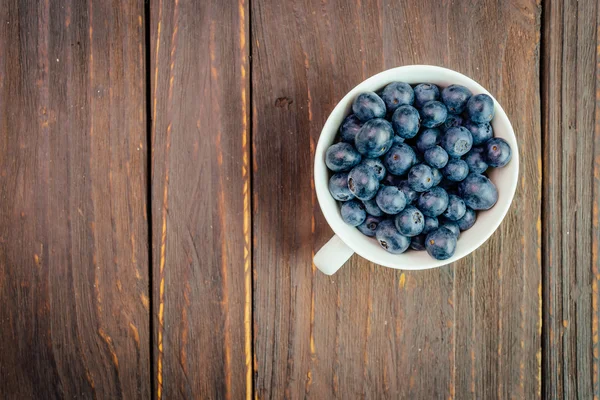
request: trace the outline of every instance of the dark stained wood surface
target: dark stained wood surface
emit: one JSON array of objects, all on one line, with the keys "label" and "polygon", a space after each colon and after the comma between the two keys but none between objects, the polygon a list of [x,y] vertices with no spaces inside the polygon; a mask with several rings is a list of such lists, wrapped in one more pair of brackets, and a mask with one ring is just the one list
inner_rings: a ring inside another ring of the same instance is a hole
[{"label": "dark stained wood surface", "polygon": [[154,1],[150,3],[151,16],[152,176],[154,363],[153,379],[156,398],[244,398],[252,395],[250,208],[249,80],[248,53],[248,5],[243,1]]},{"label": "dark stained wood surface", "polygon": [[0,8],[0,388],[1,397],[6,399],[111,398],[150,398],[148,230],[146,221],[147,169],[143,3],[131,1],[109,3],[104,1],[22,2],[8,0]]},{"label": "dark stained wood surface", "polygon": [[[600,398],[598,324],[600,165],[600,89],[598,3],[590,0],[493,2],[356,0],[237,0],[193,0],[20,2],[7,0],[0,8],[0,397],[10,399],[103,398],[316,398]],[[512,208],[497,232],[477,252],[450,266],[423,272],[397,271],[377,266],[355,256],[333,277],[324,276],[312,266],[312,256],[332,235],[317,204],[311,179],[314,151],[324,120],[347,91],[369,76],[394,66],[419,63],[446,66],[473,77],[493,93],[511,118],[520,146],[520,182]]]},{"label": "dark stained wood surface", "polygon": [[[531,0],[505,5],[490,1],[472,5],[444,2],[332,1],[252,2],[252,6],[253,106],[253,141],[255,169],[253,177],[254,275],[256,391],[259,398],[307,397],[314,398],[509,398],[535,398],[541,394],[541,236],[540,209],[541,181],[541,137],[538,71],[540,6]],[[396,271],[375,266],[356,256],[334,276],[328,278],[310,266],[315,251],[332,236],[312,194],[311,175],[315,143],[329,112],[345,93],[368,76],[394,66],[419,63],[447,66],[473,77],[494,93],[511,118],[519,141],[522,161],[521,180],[512,209],[497,233],[482,248],[455,265],[422,272]]]},{"label": "dark stained wood surface", "polygon": [[598,253],[599,249],[600,157],[599,63],[598,3],[594,2],[552,1],[545,3],[544,20],[543,106],[544,180],[543,208],[544,212],[544,350],[545,393],[547,398],[600,398],[599,370],[600,366],[598,336],[599,332],[598,285],[600,278]]}]

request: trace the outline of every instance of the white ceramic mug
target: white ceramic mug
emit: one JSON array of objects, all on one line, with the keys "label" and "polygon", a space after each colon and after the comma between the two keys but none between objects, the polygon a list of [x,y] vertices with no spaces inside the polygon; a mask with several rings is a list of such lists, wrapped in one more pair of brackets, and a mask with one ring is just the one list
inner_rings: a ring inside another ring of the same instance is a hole
[{"label": "white ceramic mug", "polygon": [[457,84],[467,87],[475,94],[485,93],[491,96],[489,92],[478,83],[464,75],[452,70],[435,66],[421,65],[410,65],[387,70],[365,80],[349,92],[336,106],[328,118],[320,135],[315,154],[314,177],[316,194],[322,211],[335,236],[321,248],[314,258],[314,265],[324,273],[330,275],[334,273],[355,253],[375,263],[391,268],[407,270],[418,270],[438,267],[456,261],[472,252],[484,243],[498,227],[508,211],[517,186],[519,165],[519,153],[515,134],[506,113],[495,99],[495,117],[491,123],[496,137],[501,137],[508,142],[512,150],[512,160],[503,168],[494,168],[489,171],[489,177],[497,187],[499,196],[496,205],[489,210],[477,212],[477,220],[472,228],[461,233],[454,256],[445,260],[435,260],[424,251],[408,251],[400,255],[388,253],[380,247],[376,240],[362,234],[354,227],[348,225],[342,220],[338,204],[329,193],[328,184],[330,174],[325,163],[325,154],[328,147],[333,143],[343,119],[350,113],[353,100],[360,93],[366,91],[378,91],[391,82],[400,81],[411,84],[426,83],[433,83],[441,87]]}]

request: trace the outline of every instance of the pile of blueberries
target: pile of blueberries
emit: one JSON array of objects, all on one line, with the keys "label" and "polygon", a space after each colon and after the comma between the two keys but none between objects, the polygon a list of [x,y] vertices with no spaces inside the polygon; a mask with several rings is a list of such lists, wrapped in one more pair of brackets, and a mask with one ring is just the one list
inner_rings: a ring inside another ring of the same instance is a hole
[{"label": "pile of blueberries", "polygon": [[442,90],[434,84],[422,83],[414,86],[401,82],[392,82],[379,93],[365,92],[358,95],[352,105],[352,113],[341,124],[337,141],[326,151],[326,165],[333,173],[329,181],[329,190],[333,198],[341,202],[341,216],[346,223],[356,227],[365,235],[376,238],[380,245],[391,254],[404,253],[409,247],[417,251],[426,250],[431,257],[442,260],[452,257],[461,231],[471,228],[476,223],[476,210],[488,210],[496,204],[498,197],[497,187],[486,175],[489,167],[503,167],[511,160],[511,148],[504,139],[494,137],[491,122],[494,116],[494,101],[486,94],[473,95],[469,89],[460,85],[450,85]]}]

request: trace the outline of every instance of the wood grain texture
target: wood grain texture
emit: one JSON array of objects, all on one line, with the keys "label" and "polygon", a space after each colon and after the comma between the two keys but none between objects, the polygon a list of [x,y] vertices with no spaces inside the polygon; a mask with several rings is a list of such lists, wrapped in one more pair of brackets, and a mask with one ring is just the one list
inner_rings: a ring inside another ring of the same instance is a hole
[{"label": "wood grain texture", "polygon": [[153,379],[157,398],[215,398],[235,399],[252,396],[250,228],[250,195],[249,136],[248,5],[243,1],[172,1],[152,0],[150,6],[151,13],[152,159],[153,271],[154,363]]},{"label": "wood grain texture", "polygon": [[149,398],[150,392],[148,282],[148,250],[146,212],[146,144],[143,5],[139,2],[72,1],[32,3],[8,0],[0,8],[0,305],[0,391],[6,399],[103,398]]},{"label": "wood grain texture", "polygon": [[545,3],[544,24],[543,97],[542,101],[544,146],[544,194],[543,199],[544,221],[544,350],[545,394],[547,398],[600,398],[598,328],[598,284],[600,279],[598,253],[599,247],[598,208],[600,204],[600,115],[598,108],[600,97],[598,56],[600,41],[598,26],[598,3],[591,1],[550,1]]},{"label": "wood grain texture", "polygon": [[[255,390],[258,398],[532,398],[541,397],[541,137],[538,62],[540,5],[533,1],[458,3],[432,1],[394,2],[388,0],[275,2],[256,0],[252,2],[253,118],[253,229]],[[368,76],[394,66],[419,63],[446,66],[469,75],[487,87],[502,104],[512,122],[519,140],[522,164],[519,185],[513,206],[500,228],[484,246],[460,262],[437,270],[417,272],[396,271],[375,266],[356,256],[333,277],[324,276],[311,265],[313,253],[333,235],[318,207],[311,181],[314,147],[328,114],[345,93]]]}]

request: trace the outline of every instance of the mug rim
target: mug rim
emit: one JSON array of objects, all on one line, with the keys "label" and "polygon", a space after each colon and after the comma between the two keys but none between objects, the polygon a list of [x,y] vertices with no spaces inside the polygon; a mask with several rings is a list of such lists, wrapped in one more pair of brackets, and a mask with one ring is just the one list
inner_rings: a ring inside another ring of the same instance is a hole
[{"label": "mug rim", "polygon": [[[519,150],[513,128],[503,108],[494,97],[480,84],[468,76],[447,68],[429,65],[408,65],[388,69],[370,77],[358,84],[339,101],[329,115],[323,127],[315,150],[314,173],[315,189],[320,208],[327,222],[335,234],[358,255],[372,262],[390,268],[408,270],[421,270],[439,267],[456,261],[468,255],[484,244],[498,228],[511,206],[518,182],[519,166]],[[354,97],[359,93],[365,91],[378,91],[388,84],[397,81],[403,81],[410,84],[423,83],[433,83],[439,86],[447,86],[451,84],[460,84],[467,87],[475,94],[486,93],[493,99],[495,107],[495,116],[491,123],[495,137],[503,137],[512,148],[512,160],[503,168],[494,168],[490,173],[490,178],[498,188],[499,197],[497,203],[489,210],[477,212],[477,220],[474,226],[469,230],[462,232],[454,255],[446,260],[437,260],[431,257],[424,251],[412,251],[399,254],[390,254],[380,247],[374,238],[363,235],[354,227],[348,225],[342,220],[338,205],[329,192],[328,185],[330,174],[325,164],[325,153],[337,135],[340,124],[347,115]],[[501,177],[501,182],[495,182]]]}]

